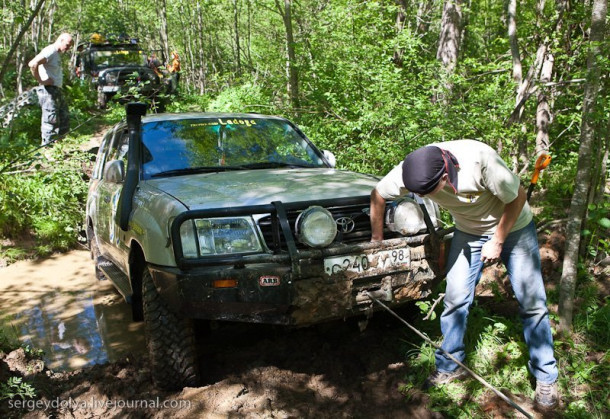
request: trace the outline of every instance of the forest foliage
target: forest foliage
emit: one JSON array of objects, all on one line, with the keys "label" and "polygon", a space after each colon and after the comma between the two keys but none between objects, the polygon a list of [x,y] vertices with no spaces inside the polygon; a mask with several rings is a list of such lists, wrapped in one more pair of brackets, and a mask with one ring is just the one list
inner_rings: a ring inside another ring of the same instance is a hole
[{"label": "forest foliage", "polygon": [[[595,46],[599,78],[597,95],[588,113],[594,129],[593,151],[590,156],[590,222],[581,229],[596,236],[582,247],[599,260],[608,254],[608,216],[602,215],[608,208],[607,165],[610,137],[609,111],[610,107],[608,26],[603,27],[602,45],[590,45],[592,1],[576,2],[531,0],[451,2],[436,0],[407,1],[321,0],[167,0],[117,2],[44,0],[40,13],[33,14],[38,2],[3,1],[0,23],[0,59],[4,73],[1,104],[5,105],[35,84],[26,63],[61,32],[72,32],[78,45],[95,33],[136,36],[148,50],[160,51],[166,61],[172,51],[178,51],[182,61],[181,94],[172,98],[168,110],[213,110],[275,114],[293,119],[316,144],[335,153],[340,168],[383,175],[409,151],[428,143],[463,138],[480,139],[498,150],[527,186],[537,156],[543,151],[552,155],[552,164],[538,185],[545,192],[541,218],[543,223],[566,218],[575,177],[581,141],[583,97],[587,83],[589,51]],[[57,153],[56,173],[37,169],[46,165],[39,161],[38,109],[26,109],[1,132],[0,141],[1,178],[0,201],[0,229],[6,237],[33,231],[37,237],[52,237],[51,249],[68,247],[78,226],[86,180],[72,170],[83,162],[60,157],[62,147],[72,148],[89,137],[96,121],[120,119],[122,112],[96,113],[90,87],[73,77],[67,77],[65,89],[71,110],[72,130],[67,139],[43,156]],[[438,42],[448,23],[443,10],[450,4],[460,6],[457,39],[454,63],[447,65]],[[73,74],[74,52],[64,55],[65,74]],[[65,204],[58,215],[54,189]],[[525,99],[517,94],[528,81]],[[553,72],[545,76],[543,65],[549,65]],[[540,132],[546,131],[547,140],[539,141]],[[65,190],[56,177],[72,187]],[[36,185],[45,185],[44,192],[36,191]],[[510,4],[517,10],[512,17]],[[516,30],[509,32],[510,21]],[[23,196],[31,190],[31,199]]]},{"label": "forest foliage", "polygon": [[[383,175],[413,149],[433,142],[464,138],[480,139],[498,150],[527,187],[535,160],[542,151],[552,155],[552,163],[539,183],[540,224],[566,219],[574,187],[583,123],[583,97],[587,84],[589,51],[594,50],[598,72],[596,96],[587,114],[593,128],[593,150],[587,163],[591,168],[587,218],[581,255],[599,261],[608,255],[608,152],[610,148],[609,25],[603,26],[601,46],[590,43],[593,3],[607,5],[605,0],[577,2],[530,0],[518,1],[458,1],[422,0],[418,2],[347,0],[166,0],[115,2],[60,0],[17,2],[3,0],[0,23],[0,62],[5,75],[2,81],[0,104],[5,105],[35,84],[26,63],[64,30],[73,34],[77,43],[88,41],[93,33],[109,36],[120,34],[136,37],[147,50],[159,52],[167,60],[173,50],[179,53],[182,65],[180,95],[169,98],[169,111],[192,110],[250,112],[280,115],[293,119],[316,144],[335,153],[340,168]],[[87,183],[78,171],[91,156],[79,156],[79,145],[88,139],[102,120],[109,124],[123,116],[118,104],[104,115],[94,110],[95,93],[76,77],[66,77],[65,90],[70,106],[72,132],[50,152],[39,149],[38,108],[26,109],[1,131],[0,140],[0,232],[10,238],[29,232],[42,241],[40,251],[66,248],[75,242]],[[441,34],[448,32],[449,18],[443,14],[448,5],[458,5],[454,51],[442,51]],[[75,49],[63,57],[66,75],[74,75]],[[50,166],[46,158],[56,153],[55,171],[39,170]],[[454,55],[454,62],[448,64],[446,58]],[[34,13],[40,1],[42,11]],[[75,158],[61,158],[63,152]]]},{"label": "forest foliage", "polygon": [[[608,154],[610,150],[610,25],[606,16],[600,45],[591,44],[591,9],[607,0],[566,1],[522,0],[497,1],[383,0],[158,0],[147,1],[51,0],[25,1],[2,0],[0,19],[1,107],[35,85],[26,63],[64,30],[73,34],[78,42],[89,40],[90,34],[125,34],[138,38],[147,49],[161,52],[166,60],[173,50],[180,54],[182,66],[180,94],[169,99],[168,111],[191,110],[253,112],[285,116],[297,123],[319,147],[334,151],[340,168],[382,175],[403,159],[406,153],[424,144],[461,138],[477,138],[498,150],[527,187],[536,158],[542,150],[552,155],[552,163],[540,181],[534,198],[539,225],[553,228],[567,219],[579,158],[584,96],[589,77],[590,51],[596,48],[595,61],[599,76],[595,99],[586,115],[593,128],[593,149],[587,159],[591,169],[586,219],[582,227],[581,259],[597,266],[609,257]],[[82,173],[92,162],[86,146],[91,136],[123,117],[123,107],[115,102],[106,113],[95,110],[95,93],[77,79],[66,77],[65,90],[70,107],[72,129],[67,138],[47,149],[40,149],[39,108],[25,108],[0,132],[0,239],[32,235],[39,254],[74,247],[82,221],[88,180]],[[458,6],[456,62],[446,64],[438,44],[451,16],[443,14],[448,5]],[[595,296],[591,302],[596,318],[607,319],[608,307]],[[20,249],[0,244],[4,258],[21,258]],[[75,58],[74,51],[64,56],[65,74],[71,74]],[[591,283],[586,265],[581,265],[580,282]],[[43,2],[41,11],[25,27],[39,2]],[[551,68],[550,76],[543,76],[543,62]],[[527,81],[526,99],[517,95]],[[597,341],[608,343],[607,330]],[[539,141],[541,131],[546,131],[547,141]],[[512,21],[516,31],[508,31]]]}]

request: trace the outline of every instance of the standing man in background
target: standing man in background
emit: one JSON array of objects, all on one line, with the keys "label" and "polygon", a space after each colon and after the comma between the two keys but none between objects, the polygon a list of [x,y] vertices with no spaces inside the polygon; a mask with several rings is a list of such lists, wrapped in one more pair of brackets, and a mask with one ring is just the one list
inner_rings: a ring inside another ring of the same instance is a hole
[{"label": "standing man in background", "polygon": [[28,63],[28,65],[34,77],[40,86],[36,90],[42,111],[41,126],[42,146],[47,145],[60,138],[68,132],[69,128],[69,114],[67,105],[61,90],[63,82],[63,77],[60,53],[64,53],[70,49],[73,45],[73,37],[68,33],[62,33],[53,44],[46,47]]}]

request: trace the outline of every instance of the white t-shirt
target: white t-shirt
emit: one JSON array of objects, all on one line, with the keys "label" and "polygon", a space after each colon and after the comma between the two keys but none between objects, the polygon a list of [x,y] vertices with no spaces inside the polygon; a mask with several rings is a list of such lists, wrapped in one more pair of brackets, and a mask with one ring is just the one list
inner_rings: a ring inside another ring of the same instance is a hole
[{"label": "white t-shirt", "polygon": [[47,59],[47,63],[39,65],[39,75],[43,81],[47,80],[49,77],[53,79],[53,85],[61,88],[63,81],[63,77],[60,54],[54,45],[52,44],[41,50],[40,54]]},{"label": "white t-shirt", "polygon": [[[459,163],[457,195],[449,184],[437,193],[427,197],[451,213],[459,230],[473,235],[491,235],[495,230],[504,210],[505,204],[512,202],[517,197],[520,184],[519,179],[506,165],[497,152],[487,145],[481,142],[473,140],[458,140],[431,144],[454,154]],[[377,184],[376,189],[384,199],[391,200],[408,193],[402,179],[402,161]],[[529,206],[526,202],[511,231],[516,231],[526,226],[532,219],[532,214]]]}]

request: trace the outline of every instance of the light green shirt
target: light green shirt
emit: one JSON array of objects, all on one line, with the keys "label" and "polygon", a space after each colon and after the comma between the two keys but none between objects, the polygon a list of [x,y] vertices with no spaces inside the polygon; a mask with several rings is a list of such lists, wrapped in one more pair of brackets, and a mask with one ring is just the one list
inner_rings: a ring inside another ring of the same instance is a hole
[{"label": "light green shirt", "polygon": [[[432,196],[426,196],[449,211],[454,219],[457,229],[470,234],[479,235],[489,235],[493,234],[503,213],[505,205],[517,198],[520,185],[519,179],[506,165],[497,152],[487,145],[481,142],[473,140],[458,140],[446,142],[430,144],[449,151],[454,154],[459,163],[458,180],[458,190],[456,195],[450,185]],[[402,161],[377,184],[376,189],[384,199],[391,200],[408,193],[402,180]],[[516,231],[526,226],[532,219],[532,214],[529,206],[526,202],[511,231]]]}]

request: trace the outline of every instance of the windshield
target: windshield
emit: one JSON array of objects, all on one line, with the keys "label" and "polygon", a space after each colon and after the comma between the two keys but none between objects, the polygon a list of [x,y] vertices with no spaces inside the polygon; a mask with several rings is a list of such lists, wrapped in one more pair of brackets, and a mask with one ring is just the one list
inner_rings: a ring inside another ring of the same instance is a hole
[{"label": "windshield", "polygon": [[94,51],[91,53],[93,64],[95,68],[101,68],[131,65],[146,66],[146,54],[140,50],[111,50],[107,51]]},{"label": "windshield", "polygon": [[301,134],[285,121],[269,119],[233,118],[218,118],[214,119],[192,119],[147,123],[142,126],[143,155],[143,178],[167,175],[175,175],[190,172],[218,171],[281,167],[327,167],[320,156],[320,152]]}]

